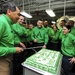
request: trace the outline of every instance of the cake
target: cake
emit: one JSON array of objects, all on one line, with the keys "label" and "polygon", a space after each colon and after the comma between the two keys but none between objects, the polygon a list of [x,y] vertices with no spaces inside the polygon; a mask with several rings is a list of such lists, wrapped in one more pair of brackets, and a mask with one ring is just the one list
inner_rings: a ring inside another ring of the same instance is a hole
[{"label": "cake", "polygon": [[62,56],[60,52],[46,49],[41,49],[41,50],[28,58],[26,60],[24,63],[28,65],[32,66],[41,70],[42,70],[52,73],[56,74],[57,72],[58,65],[60,60],[61,57],[62,59]]}]

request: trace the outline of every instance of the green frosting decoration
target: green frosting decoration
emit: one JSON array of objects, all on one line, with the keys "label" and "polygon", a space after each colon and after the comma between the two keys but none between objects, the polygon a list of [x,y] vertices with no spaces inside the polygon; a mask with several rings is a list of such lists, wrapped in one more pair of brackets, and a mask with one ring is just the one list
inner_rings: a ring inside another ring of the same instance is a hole
[{"label": "green frosting decoration", "polygon": [[26,61],[24,63],[28,65],[32,66],[39,69],[46,71],[50,73],[56,74],[57,72],[58,67],[61,57],[62,59],[62,54],[60,52],[46,49],[41,49],[40,51],[26,59]]}]

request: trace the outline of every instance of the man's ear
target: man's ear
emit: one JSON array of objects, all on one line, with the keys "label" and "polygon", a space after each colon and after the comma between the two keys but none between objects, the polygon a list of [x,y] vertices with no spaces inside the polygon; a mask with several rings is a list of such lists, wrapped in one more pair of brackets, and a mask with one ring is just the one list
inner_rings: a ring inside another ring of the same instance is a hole
[{"label": "man's ear", "polygon": [[10,15],[11,11],[10,9],[7,9],[7,15]]}]

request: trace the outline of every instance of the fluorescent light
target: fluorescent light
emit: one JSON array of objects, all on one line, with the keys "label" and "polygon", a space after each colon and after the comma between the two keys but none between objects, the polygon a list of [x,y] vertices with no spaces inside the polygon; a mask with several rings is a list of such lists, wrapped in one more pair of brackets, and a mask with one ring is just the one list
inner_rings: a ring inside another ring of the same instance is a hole
[{"label": "fluorescent light", "polygon": [[54,24],[57,22],[54,21],[50,21]]},{"label": "fluorescent light", "polygon": [[22,12],[21,13],[21,14],[28,18],[32,18],[32,16],[24,11]]},{"label": "fluorescent light", "polygon": [[55,12],[54,14],[53,10],[49,9],[46,9],[46,12],[49,16],[54,17],[55,17]]}]

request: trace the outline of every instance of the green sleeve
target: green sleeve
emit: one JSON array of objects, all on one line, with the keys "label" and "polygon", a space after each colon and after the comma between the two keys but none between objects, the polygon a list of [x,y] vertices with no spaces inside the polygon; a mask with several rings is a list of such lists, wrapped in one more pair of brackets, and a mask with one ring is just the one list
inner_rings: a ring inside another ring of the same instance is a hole
[{"label": "green sleeve", "polygon": [[60,39],[59,38],[59,34],[60,34],[59,30],[53,35],[55,36],[51,39],[56,40]]},{"label": "green sleeve", "polygon": [[4,47],[0,47],[0,56],[5,56],[9,54],[12,54],[16,52],[16,48],[12,48]]},{"label": "green sleeve", "polygon": [[[16,51],[16,49],[15,48],[3,47],[3,45],[1,45],[1,43],[5,43],[2,41],[3,37],[7,38],[5,36],[7,35],[3,34],[6,32],[3,32],[7,29],[6,28],[4,24],[2,23],[4,22],[0,22],[0,52],[0,56],[4,56],[10,53],[15,53]],[[4,44],[5,45],[7,46],[8,45]]]},{"label": "green sleeve", "polygon": [[48,39],[48,34],[45,34],[45,40],[44,44],[47,45],[49,38]]},{"label": "green sleeve", "polygon": [[14,24],[13,26],[13,30],[14,30],[16,34],[20,36],[24,34],[22,27],[18,25]]},{"label": "green sleeve", "polygon": [[35,33],[34,35],[35,30],[34,29],[32,30],[31,39],[34,40],[35,38]]},{"label": "green sleeve", "polygon": [[[71,38],[68,39],[72,39],[72,45],[70,45],[72,47],[71,49],[74,47],[73,53],[74,53],[74,56],[75,56],[75,36],[72,33]],[[73,46],[73,47],[72,47]]]},{"label": "green sleeve", "polygon": [[54,32],[52,28],[50,28],[48,32],[49,37],[51,38],[54,34]]},{"label": "green sleeve", "polygon": [[0,24],[0,41],[6,28],[6,27],[2,25],[4,25],[1,21]]},{"label": "green sleeve", "polygon": [[69,33],[67,34],[66,35],[62,37],[62,47],[61,45],[62,52],[63,54],[69,56],[73,57],[75,54],[75,36]]}]

